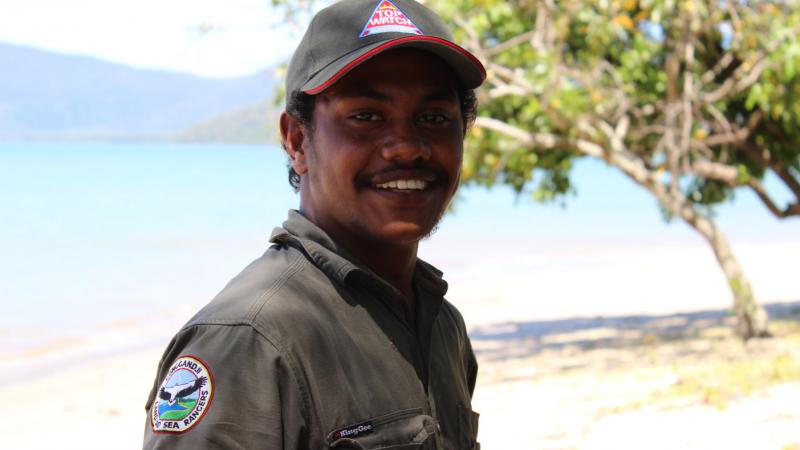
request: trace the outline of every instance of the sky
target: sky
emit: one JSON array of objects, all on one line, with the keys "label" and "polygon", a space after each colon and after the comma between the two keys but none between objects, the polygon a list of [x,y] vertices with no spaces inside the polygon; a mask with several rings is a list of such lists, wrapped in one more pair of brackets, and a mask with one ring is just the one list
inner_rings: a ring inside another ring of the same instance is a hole
[{"label": "sky", "polygon": [[301,30],[286,23],[282,14],[270,5],[269,0],[0,0],[0,42],[29,46],[65,53],[91,56],[136,67],[163,69],[214,77],[231,77],[251,74],[286,61],[299,39]]}]

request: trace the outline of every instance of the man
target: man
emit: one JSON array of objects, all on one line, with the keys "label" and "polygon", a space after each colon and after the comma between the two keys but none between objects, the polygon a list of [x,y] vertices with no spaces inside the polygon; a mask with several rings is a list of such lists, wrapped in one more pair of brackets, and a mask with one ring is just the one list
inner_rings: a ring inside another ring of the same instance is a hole
[{"label": "man", "polygon": [[477,449],[477,416],[469,404],[478,369],[460,313],[443,298],[447,287],[439,271],[416,257],[418,242],[432,231],[458,187],[464,137],[475,108],[473,91],[486,77],[481,64],[471,55],[451,42],[449,31],[435,14],[411,0],[345,0],[320,12],[313,19],[290,64],[287,79],[287,105],[279,126],[290,161],[290,181],[299,189],[300,206],[272,236],[270,249],[241,273],[176,335],[163,355],[149,401],[144,447],[150,449],[199,449],[203,448],[274,449],[374,448]]}]

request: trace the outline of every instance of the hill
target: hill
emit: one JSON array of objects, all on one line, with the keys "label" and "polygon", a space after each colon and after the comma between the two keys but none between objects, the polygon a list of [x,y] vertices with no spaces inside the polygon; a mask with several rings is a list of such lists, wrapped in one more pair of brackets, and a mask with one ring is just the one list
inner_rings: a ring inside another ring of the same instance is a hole
[{"label": "hill", "polygon": [[63,139],[132,138],[157,138],[173,136],[200,122],[207,121],[224,113],[272,97],[274,90],[274,81],[268,72],[245,77],[226,79],[205,78],[182,73],[133,68],[83,56],[67,55],[14,45],[0,43],[0,124],[0,139],[43,138]]},{"label": "hill", "polygon": [[276,144],[278,140],[278,124],[279,112],[268,100],[232,110],[206,121],[202,122],[187,129],[177,135],[176,139],[180,141],[233,143],[238,144]]}]

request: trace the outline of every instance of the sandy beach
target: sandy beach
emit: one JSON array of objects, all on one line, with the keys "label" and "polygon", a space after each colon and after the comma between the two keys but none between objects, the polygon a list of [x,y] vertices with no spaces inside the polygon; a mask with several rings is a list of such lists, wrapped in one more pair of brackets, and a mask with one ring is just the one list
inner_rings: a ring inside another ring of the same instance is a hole
[{"label": "sandy beach", "polygon": [[[579,243],[503,243],[536,258],[496,261],[497,248],[462,250],[443,240],[441,246],[428,249],[429,260],[450,270],[447,275],[452,287],[448,296],[465,315],[481,368],[473,406],[481,415],[479,438],[484,449],[590,450],[689,449],[800,450],[800,330],[796,325],[800,319],[800,288],[787,271],[792,256],[800,253],[800,243],[739,245],[739,251],[759,297],[776,301],[769,309],[782,328],[778,338],[741,344],[731,333],[727,288],[709,251],[702,246],[644,243],[631,250],[595,242],[591,248]],[[78,449],[140,449],[145,416],[144,407],[161,353],[173,332],[200,306],[187,303],[176,309],[87,326],[78,334],[41,338],[37,345],[20,346],[16,341],[35,338],[37,330],[0,330],[0,394],[3,419],[0,423],[0,448],[9,450]],[[703,379],[728,379],[732,387],[704,386]],[[473,282],[481,272],[484,283]]]},{"label": "sandy beach", "polygon": [[[783,450],[800,448],[800,377],[800,355],[800,327],[778,328],[778,338],[742,344],[730,334],[730,319],[723,310],[664,316],[642,316],[507,323],[475,328],[471,334],[482,367],[473,407],[481,413],[480,438],[484,449],[560,449],[619,450],[647,448],[660,449],[742,449]],[[152,347],[78,363],[64,368],[56,367],[27,381],[12,382],[0,388],[5,419],[0,423],[0,448],[12,450],[55,449],[139,449],[145,418],[144,406],[162,348]],[[745,393],[736,391],[717,397],[675,389],[695,371],[727,364],[762,364],[776,360],[789,362],[787,378],[757,386]],[[800,319],[800,302],[770,306],[771,314],[782,323]]]}]

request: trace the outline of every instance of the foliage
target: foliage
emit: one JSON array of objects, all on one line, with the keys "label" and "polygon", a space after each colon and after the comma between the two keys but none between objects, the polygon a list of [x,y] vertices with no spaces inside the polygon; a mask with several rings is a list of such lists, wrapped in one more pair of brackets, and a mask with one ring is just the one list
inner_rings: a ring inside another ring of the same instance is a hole
[{"label": "foliage", "polygon": [[[665,186],[659,199],[671,214],[684,200],[694,205],[712,206],[730,198],[737,187],[752,189],[776,216],[800,215],[800,38],[800,8],[796,2],[663,0],[571,0],[565,1],[431,0],[426,3],[456,24],[457,38],[482,59],[488,70],[488,82],[482,93],[482,114],[465,158],[465,178],[479,184],[507,183],[520,192],[527,189],[539,200],[554,199],[570,190],[569,172],[575,157],[602,157],[642,184],[646,177]],[[785,206],[760,182],[771,171],[796,198]],[[619,158],[639,168],[619,166]]]},{"label": "foliage", "polygon": [[[693,0],[525,0],[431,0],[426,3],[445,14],[457,27],[459,40],[483,61],[488,70],[487,82],[481,92],[482,110],[465,157],[465,179],[482,184],[508,183],[519,192],[529,189],[537,200],[552,200],[570,191],[569,170],[574,159],[586,156],[603,159],[653,195],[667,218],[679,217],[707,240],[731,286],[738,330],[741,337],[769,336],[766,311],[756,302],[745,276],[720,228],[712,221],[712,207],[732,197],[737,188],[751,189],[775,217],[800,216],[800,79],[800,5],[797,0],[779,1],[719,0],[708,2]],[[762,182],[770,172],[793,197],[786,203]]]}]

